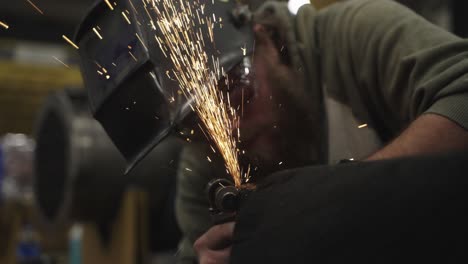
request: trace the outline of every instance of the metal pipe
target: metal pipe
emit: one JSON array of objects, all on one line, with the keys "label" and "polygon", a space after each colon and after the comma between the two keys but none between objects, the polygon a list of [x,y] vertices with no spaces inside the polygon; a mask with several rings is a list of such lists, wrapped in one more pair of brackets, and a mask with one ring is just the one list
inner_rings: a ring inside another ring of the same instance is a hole
[{"label": "metal pipe", "polygon": [[[100,124],[92,117],[88,107],[87,97],[83,89],[71,89],[60,92],[56,92],[48,97],[39,116],[35,133],[36,142],[35,161],[35,196],[40,210],[45,217],[53,222],[61,222],[70,220],[83,221],[105,222],[111,220],[117,212],[124,189],[131,187],[140,188],[148,192],[150,203],[150,223],[162,223],[157,226],[149,226],[153,230],[157,239],[161,240],[167,230],[174,230],[173,238],[167,237],[173,245],[177,242],[178,232],[171,203],[175,187],[176,168],[182,144],[180,140],[175,138],[169,138],[151,152],[148,156],[131,174],[124,176],[125,161]],[[161,215],[166,215],[168,219],[161,219]],[[163,241],[157,244],[163,244],[167,242]]]}]

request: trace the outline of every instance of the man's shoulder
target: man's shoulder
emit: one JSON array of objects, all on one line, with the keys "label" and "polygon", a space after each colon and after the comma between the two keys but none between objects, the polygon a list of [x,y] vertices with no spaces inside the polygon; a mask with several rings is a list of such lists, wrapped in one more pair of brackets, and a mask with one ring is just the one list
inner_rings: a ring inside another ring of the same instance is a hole
[{"label": "man's shoulder", "polygon": [[362,28],[367,26],[374,27],[377,25],[385,25],[384,20],[393,21],[409,16],[414,15],[414,12],[398,3],[394,1],[384,0],[349,0],[347,1],[340,1],[316,12],[314,18],[319,21],[320,26],[326,27],[331,25],[335,27]]}]

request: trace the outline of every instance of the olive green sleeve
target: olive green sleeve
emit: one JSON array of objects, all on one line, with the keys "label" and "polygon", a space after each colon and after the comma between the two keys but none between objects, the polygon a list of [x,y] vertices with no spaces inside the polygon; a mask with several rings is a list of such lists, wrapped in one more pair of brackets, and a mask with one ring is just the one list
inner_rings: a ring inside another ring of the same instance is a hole
[{"label": "olive green sleeve", "polygon": [[[212,221],[209,212],[209,204],[205,190],[208,182],[216,176],[225,174],[222,166],[211,151],[208,145],[193,143],[186,146],[181,155],[178,171],[176,201],[176,216],[178,223],[183,235],[183,237],[179,245],[179,250],[177,256],[177,263],[196,263],[196,255],[193,249],[193,244],[197,238],[209,229],[212,225]],[[209,162],[207,156],[211,157],[212,162]],[[219,170],[224,174],[219,174]]]},{"label": "olive green sleeve", "polygon": [[[350,105],[357,116],[363,115],[365,120],[382,129],[398,133],[421,114],[434,113],[447,117],[468,130],[468,42],[435,26],[405,7],[392,1],[382,0],[351,0],[340,4],[336,4],[319,12],[315,20],[316,36],[321,55],[322,76],[331,96]],[[360,112],[371,113],[366,116]]]}]

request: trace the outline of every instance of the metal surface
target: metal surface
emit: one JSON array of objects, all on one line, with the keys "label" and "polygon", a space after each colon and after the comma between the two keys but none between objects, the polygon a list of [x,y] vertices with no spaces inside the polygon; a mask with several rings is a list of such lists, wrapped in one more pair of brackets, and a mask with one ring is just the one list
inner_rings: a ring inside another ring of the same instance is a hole
[{"label": "metal surface", "polygon": [[233,183],[229,180],[222,178],[214,179],[209,182],[206,189],[207,196],[210,206],[209,210],[211,214],[214,224],[219,224],[234,220],[237,212],[241,205],[241,201],[247,196],[249,191],[245,190],[241,190],[235,187]]},{"label": "metal surface", "polygon": [[[44,106],[36,127],[36,154],[35,169],[36,173],[35,186],[35,195],[40,209],[44,216],[53,222],[70,220],[87,221],[92,221],[100,223],[107,222],[113,218],[118,208],[124,190],[130,188],[138,188],[148,191],[150,202],[150,212],[151,234],[156,233],[155,238],[158,245],[170,243],[175,244],[178,236],[178,232],[175,222],[172,205],[175,186],[175,177],[181,145],[180,141],[174,138],[170,138],[153,150],[145,161],[129,175],[123,175],[125,161],[98,122],[93,119],[88,109],[87,99],[83,90],[65,90],[51,95]],[[171,236],[163,234],[173,232]]]},{"label": "metal surface", "polygon": [[232,182],[226,179],[221,178],[219,179],[215,179],[209,182],[207,186],[207,192],[208,198],[210,205],[210,210],[212,214],[225,213],[230,213],[235,212],[238,208],[239,204],[238,203],[239,191]]},{"label": "metal surface", "polygon": [[435,156],[407,157],[398,159],[367,162],[360,162],[331,166],[311,166],[282,171],[269,176],[259,183],[256,191],[251,193],[239,212],[233,238],[233,243],[230,263],[279,263],[374,263],[466,263],[468,256],[466,252],[468,230],[466,208],[468,200],[467,186],[468,152],[463,153],[443,154]]},{"label": "metal surface", "polygon": [[124,178],[119,176],[124,162],[104,132],[94,120],[90,118],[87,108],[86,98],[82,92],[77,90],[69,91],[63,93],[59,92],[49,97],[41,113],[36,131],[36,137],[37,143],[35,169],[36,173],[35,192],[37,200],[42,211],[47,218],[52,219],[75,218],[79,220],[89,220],[96,217],[111,217],[102,215],[113,210],[101,210],[104,208],[118,204],[118,197],[124,187]]}]

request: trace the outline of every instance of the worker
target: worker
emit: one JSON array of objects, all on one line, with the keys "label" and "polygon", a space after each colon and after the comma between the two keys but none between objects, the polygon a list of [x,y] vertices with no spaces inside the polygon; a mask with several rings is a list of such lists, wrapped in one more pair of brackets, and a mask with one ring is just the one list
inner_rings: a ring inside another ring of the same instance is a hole
[{"label": "worker", "polygon": [[[256,44],[252,67],[255,77],[250,88],[246,88],[241,123],[241,146],[246,152],[247,161],[255,168],[254,177],[259,181],[275,171],[315,164],[335,164],[344,158],[359,161],[388,159],[432,153],[439,153],[468,148],[468,42],[430,23],[415,13],[395,2],[382,0],[350,0],[328,6],[318,12],[312,5],[304,5],[294,17],[289,13],[285,4],[275,1],[267,1],[255,11],[253,22]],[[210,150],[204,143],[188,145],[182,156],[178,178],[177,217],[185,237],[181,242],[178,255],[180,263],[228,263],[230,254],[229,244],[235,226],[234,222],[211,227],[204,190],[210,177],[223,174],[222,170],[216,171],[215,166],[205,159]]]}]

